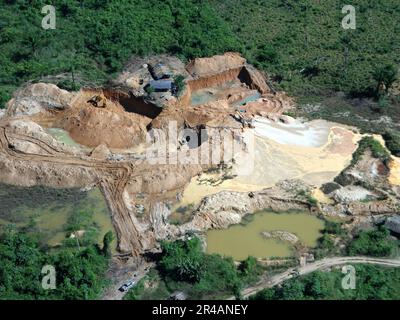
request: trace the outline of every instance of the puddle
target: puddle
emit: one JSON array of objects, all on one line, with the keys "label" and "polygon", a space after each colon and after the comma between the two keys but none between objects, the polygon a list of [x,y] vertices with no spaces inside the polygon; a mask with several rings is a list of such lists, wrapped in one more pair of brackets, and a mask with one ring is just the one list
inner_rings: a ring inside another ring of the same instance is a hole
[{"label": "puddle", "polygon": [[[78,189],[57,189],[38,186],[32,187],[18,187],[4,184],[0,184],[0,226],[2,227],[8,224],[15,224],[16,227],[34,235],[39,234],[42,242],[50,246],[59,246],[69,233],[66,229],[72,222],[81,220],[85,217],[88,230],[95,231],[95,240],[101,245],[104,234],[109,231],[114,231],[109,211],[105,200],[99,189],[95,188],[89,191],[82,191]],[[113,247],[116,247],[116,240],[114,240]]]},{"label": "puddle", "polygon": [[206,103],[219,100],[226,99],[231,95],[239,92],[243,92],[244,88],[242,86],[241,82],[236,80],[232,80],[218,86],[204,88],[193,91],[191,95],[191,105],[195,106],[196,105],[206,104]]},{"label": "puddle", "polygon": [[206,240],[208,253],[218,253],[226,256],[230,256],[237,260],[244,260],[249,256],[253,256],[257,258],[280,257],[287,257],[293,255],[293,245],[283,241],[275,239],[266,239],[260,233],[267,231],[286,231],[295,234],[307,247],[315,247],[318,238],[322,235],[320,231],[324,228],[324,222],[320,219],[310,214],[293,212],[285,213],[276,213],[265,211],[249,216],[250,221],[244,224],[235,225],[223,230],[211,230],[207,232]]},{"label": "puddle", "polygon": [[215,99],[214,95],[209,92],[205,91],[197,91],[193,93],[191,97],[191,105],[195,106],[198,105],[206,104],[207,103],[215,100]]},{"label": "puddle", "polygon": [[74,141],[71,137],[67,131],[59,128],[47,128],[46,131],[48,133],[54,138],[58,141],[65,144],[65,145],[74,147],[82,149],[86,149],[86,147]]},{"label": "puddle", "polygon": [[254,91],[256,92],[252,94],[243,99],[238,102],[234,104],[234,107],[244,106],[246,104],[250,102],[256,101],[257,100],[261,97],[261,93],[257,91]]},{"label": "puddle", "polygon": [[193,217],[193,211],[195,210],[195,206],[192,204],[188,204],[186,205],[176,205],[172,208],[172,212],[168,218],[169,223],[175,225],[181,225],[185,223],[188,223]]}]

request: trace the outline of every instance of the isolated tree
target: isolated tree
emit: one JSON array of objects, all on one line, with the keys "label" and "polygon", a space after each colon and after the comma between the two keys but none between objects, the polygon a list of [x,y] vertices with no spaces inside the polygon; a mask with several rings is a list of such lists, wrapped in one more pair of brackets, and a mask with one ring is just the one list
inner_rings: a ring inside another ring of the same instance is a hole
[{"label": "isolated tree", "polygon": [[380,66],[374,71],[373,76],[374,79],[377,83],[377,93],[379,94],[383,85],[385,88],[385,92],[387,93],[390,88],[396,80],[397,78],[397,72],[396,68],[392,65],[383,65],[385,66]]},{"label": "isolated tree", "polygon": [[256,272],[257,264],[257,260],[255,257],[249,256],[246,260],[242,261],[241,266],[240,264],[240,269],[244,275],[248,275],[253,274]]},{"label": "isolated tree", "polygon": [[201,277],[203,259],[203,255],[200,241],[197,237],[187,241],[164,242],[162,243],[163,257],[160,262],[161,270],[166,274],[179,281],[198,282]]},{"label": "isolated tree", "polygon": [[5,107],[6,103],[11,99],[10,93],[9,95],[5,90],[0,89],[0,109],[6,108]]},{"label": "isolated tree", "polygon": [[111,256],[111,244],[114,239],[114,236],[112,232],[110,231],[109,231],[104,235],[103,242],[103,247],[102,249],[103,255],[108,256],[108,257]]}]

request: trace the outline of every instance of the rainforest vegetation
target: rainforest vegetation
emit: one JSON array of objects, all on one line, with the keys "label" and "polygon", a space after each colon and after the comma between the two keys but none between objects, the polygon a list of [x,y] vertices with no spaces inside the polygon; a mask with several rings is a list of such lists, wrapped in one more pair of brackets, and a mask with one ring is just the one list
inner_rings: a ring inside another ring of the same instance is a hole
[{"label": "rainforest vegetation", "polygon": [[[102,248],[95,244],[91,244],[81,247],[66,245],[52,252],[40,247],[36,239],[19,231],[12,226],[6,226],[0,236],[0,299],[15,300],[21,300],[64,299],[69,300],[96,299],[107,284],[104,276],[109,264],[110,254],[110,245],[112,238],[112,233],[105,234]],[[48,271],[42,273],[44,266],[53,266],[55,271],[55,287],[50,289],[42,286],[42,282]]]},{"label": "rainforest vegetation", "polygon": [[338,91],[354,96],[368,96],[376,94],[376,89],[381,83],[392,85],[396,77],[400,54],[400,34],[398,2],[394,0],[377,1],[361,0],[356,3],[356,30],[345,30],[340,26],[344,15],[341,10],[345,3],[340,0],[315,1],[311,0],[228,0],[224,1],[206,0],[86,0],[61,0],[56,3],[56,29],[42,30],[41,22],[45,15],[40,12],[49,1],[39,0],[0,0],[0,102],[3,106],[18,85],[28,80],[39,79],[44,76],[65,74],[66,78],[59,84],[69,87],[94,82],[102,83],[119,71],[131,56],[164,53],[171,53],[185,59],[222,53],[231,50],[239,51],[252,63],[270,74],[274,86],[300,97],[322,97]]},{"label": "rainforest vegetation", "polygon": [[351,300],[397,300],[400,293],[400,269],[369,265],[355,265],[355,277],[356,275],[355,289],[343,289],[342,284],[342,280],[345,275],[339,270],[335,270],[328,272],[317,271],[308,275],[288,280],[284,282],[282,286],[263,290],[250,298],[252,300]]},{"label": "rainforest vegetation", "polygon": [[241,290],[244,286],[257,280],[262,272],[262,269],[254,257],[249,257],[236,266],[232,258],[228,257],[223,257],[217,254],[208,254],[203,252],[202,244],[199,238],[194,237],[186,241],[180,240],[172,242],[162,242],[162,252],[156,267],[144,281],[148,283],[153,283],[152,288],[145,288],[143,282],[139,283],[136,287],[129,292],[125,299],[166,299],[172,293],[178,291],[183,291],[192,299],[219,299],[228,296],[235,295],[239,296]]}]

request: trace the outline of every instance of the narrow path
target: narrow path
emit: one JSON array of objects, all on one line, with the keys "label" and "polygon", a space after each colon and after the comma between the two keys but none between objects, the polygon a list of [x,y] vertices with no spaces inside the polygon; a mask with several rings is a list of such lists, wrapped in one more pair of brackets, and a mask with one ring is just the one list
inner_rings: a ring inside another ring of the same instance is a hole
[{"label": "narrow path", "polygon": [[[352,264],[374,264],[383,266],[396,267],[400,267],[400,259],[392,259],[378,258],[358,256],[352,257],[337,257],[327,258],[305,265],[307,266],[291,268],[282,273],[276,275],[268,278],[264,278],[255,285],[247,288],[242,291],[242,297],[247,298],[252,295],[264,289],[273,287],[280,284],[285,281],[294,277],[293,272],[298,271],[299,275],[303,275],[319,270],[339,265]],[[228,300],[234,300],[236,297],[229,297]]]},{"label": "narrow path", "polygon": [[118,289],[124,284],[131,280],[135,282],[135,286],[147,274],[149,270],[154,264],[144,262],[140,264],[140,266],[135,265],[113,266],[112,265],[106,276],[111,282],[111,284],[102,295],[99,300],[122,300],[127,293],[128,292],[122,292]]}]

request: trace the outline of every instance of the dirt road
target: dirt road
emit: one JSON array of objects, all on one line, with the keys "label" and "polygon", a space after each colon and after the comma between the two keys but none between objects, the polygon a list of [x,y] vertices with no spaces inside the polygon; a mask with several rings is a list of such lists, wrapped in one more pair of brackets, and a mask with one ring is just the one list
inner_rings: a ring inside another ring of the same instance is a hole
[{"label": "dirt road", "polygon": [[[293,272],[298,271],[299,275],[303,275],[319,270],[327,269],[328,268],[339,265],[354,264],[374,264],[383,266],[396,267],[400,267],[400,259],[389,259],[379,258],[365,257],[359,256],[361,257],[336,257],[323,259],[306,265],[306,266],[295,268],[291,268],[282,273],[281,273],[269,278],[264,278],[255,285],[251,287],[247,288],[242,291],[242,297],[247,298],[252,295],[264,289],[273,287],[293,277]],[[236,297],[231,297],[227,300],[234,300]]]},{"label": "dirt road", "polygon": [[134,281],[136,286],[139,281],[147,274],[149,270],[154,264],[152,263],[143,263],[139,266],[133,265],[115,266],[111,266],[110,270],[108,271],[106,276],[112,283],[103,294],[100,299],[103,300],[122,300],[127,292],[122,292],[118,289],[130,280]]}]

